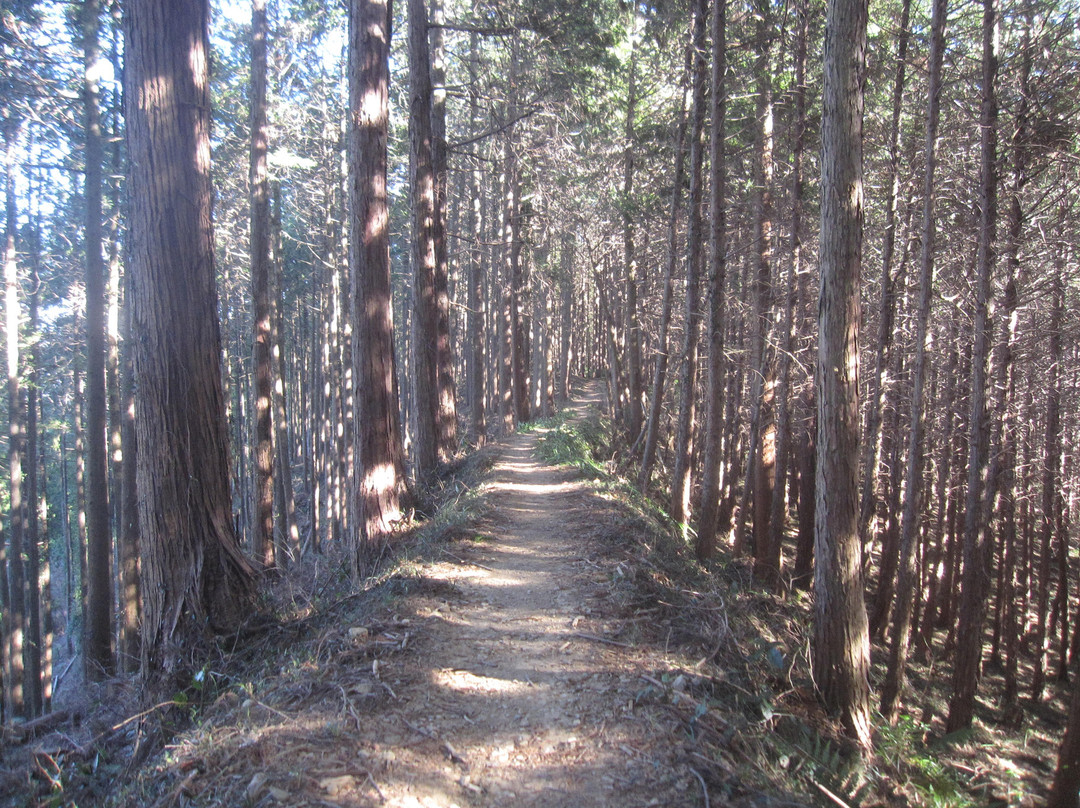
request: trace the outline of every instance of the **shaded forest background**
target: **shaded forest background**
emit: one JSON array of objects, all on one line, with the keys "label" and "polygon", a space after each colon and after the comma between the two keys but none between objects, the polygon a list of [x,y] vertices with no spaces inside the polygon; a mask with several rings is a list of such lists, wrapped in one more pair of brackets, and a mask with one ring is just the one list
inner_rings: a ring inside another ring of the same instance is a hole
[{"label": "shaded forest background", "polygon": [[[755,586],[785,598],[811,587],[814,569],[820,218],[825,5],[814,1],[727,3],[721,17],[707,3],[412,2],[392,8],[387,183],[395,400],[400,404],[406,513],[428,509],[441,474],[466,452],[535,419],[554,415],[576,377],[603,377],[621,442],[619,466],[681,526],[689,555],[752,558]],[[952,694],[946,730],[963,730],[975,713],[1018,732],[1076,684],[1080,641],[1078,339],[1080,7],[1069,0],[915,4],[890,0],[870,6],[865,70],[863,250],[860,287],[858,580],[875,665],[873,707],[887,719],[921,708],[904,683],[909,664],[927,665]],[[127,226],[130,204],[123,92],[124,44],[122,4],[4,1],[0,44],[5,191],[5,287],[8,394],[0,402],[3,514],[4,722],[34,720],[77,681],[143,672],[135,479]],[[266,588],[318,557],[358,583],[409,518],[375,536],[356,505],[357,401],[350,192],[348,11],[339,4],[255,0],[255,9],[215,4],[210,27],[215,260],[234,529]],[[436,286],[424,292],[415,218],[418,41],[426,40]],[[255,168],[253,133],[266,133],[264,175]],[[440,345],[433,371],[423,346]]]}]

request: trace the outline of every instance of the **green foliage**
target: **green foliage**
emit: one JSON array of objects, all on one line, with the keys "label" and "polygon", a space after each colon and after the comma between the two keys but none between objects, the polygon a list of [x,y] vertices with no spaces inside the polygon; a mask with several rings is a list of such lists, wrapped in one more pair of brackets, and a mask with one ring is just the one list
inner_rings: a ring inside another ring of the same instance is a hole
[{"label": "green foliage", "polygon": [[604,441],[605,429],[599,417],[592,417],[573,421],[563,420],[561,415],[547,432],[540,437],[539,446],[541,456],[549,462],[578,467],[588,479],[596,479],[607,475],[608,471],[601,460],[599,453]]},{"label": "green foliage", "polygon": [[909,715],[902,715],[894,726],[885,721],[879,726],[876,747],[877,755],[911,795],[913,805],[941,808],[961,808],[975,804],[973,797],[964,787],[948,764],[943,762],[935,747],[955,743],[961,743],[970,738],[970,731],[966,730],[941,739],[932,745],[925,743],[930,727]]}]

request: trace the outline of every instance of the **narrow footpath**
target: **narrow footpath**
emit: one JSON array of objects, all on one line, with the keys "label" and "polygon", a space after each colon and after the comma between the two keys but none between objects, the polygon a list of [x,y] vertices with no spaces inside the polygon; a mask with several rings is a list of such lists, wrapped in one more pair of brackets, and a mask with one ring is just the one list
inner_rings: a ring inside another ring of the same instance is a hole
[{"label": "narrow footpath", "polygon": [[[597,600],[605,597],[595,567],[588,564],[583,539],[596,516],[591,494],[573,470],[549,466],[536,458],[537,432],[512,436],[492,474],[490,497],[495,505],[494,541],[424,571],[436,594],[410,597],[415,638],[406,659],[390,659],[381,675],[396,696],[361,720],[369,728],[358,741],[368,777],[358,783],[357,804],[439,807],[458,806],[670,806],[703,804],[701,790],[687,769],[673,764],[669,732],[659,729],[663,719],[636,702],[647,684],[640,674],[657,666],[647,651],[604,640]],[[576,404],[579,411],[599,404],[598,386]]]}]

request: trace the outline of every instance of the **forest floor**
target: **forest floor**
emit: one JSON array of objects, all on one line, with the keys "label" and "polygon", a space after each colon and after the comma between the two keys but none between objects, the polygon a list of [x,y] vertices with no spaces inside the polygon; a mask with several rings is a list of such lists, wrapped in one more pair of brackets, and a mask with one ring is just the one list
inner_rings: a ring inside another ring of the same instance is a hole
[{"label": "forest floor", "polygon": [[1054,736],[1005,753],[1002,737],[982,731],[949,748],[934,748],[931,728],[918,722],[883,735],[876,760],[861,763],[817,706],[806,674],[806,598],[779,599],[756,590],[745,562],[704,570],[688,560],[682,541],[627,489],[576,468],[543,461],[538,444],[576,439],[596,423],[602,388],[592,383],[561,419],[533,427],[478,455],[480,468],[451,479],[429,534],[362,592],[349,592],[346,575],[324,562],[313,581],[286,580],[295,613],[247,647],[208,664],[196,683],[168,707],[183,714],[164,749],[148,758],[137,753],[143,737],[128,684],[117,681],[81,694],[94,702],[82,723],[20,748],[32,757],[20,773],[9,756],[7,778],[0,777],[0,804],[179,808],[183,806],[386,806],[390,808],[512,806],[707,806],[1031,805],[1048,770]]}]

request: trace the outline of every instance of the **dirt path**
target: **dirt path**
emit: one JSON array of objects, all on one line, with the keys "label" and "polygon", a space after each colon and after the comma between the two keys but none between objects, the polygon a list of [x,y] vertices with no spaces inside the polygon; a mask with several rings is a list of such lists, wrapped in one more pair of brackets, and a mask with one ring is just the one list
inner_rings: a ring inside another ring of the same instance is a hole
[{"label": "dirt path", "polygon": [[[640,675],[649,665],[642,653],[595,639],[604,626],[594,617],[597,588],[584,558],[580,532],[590,517],[587,492],[573,471],[551,467],[536,458],[536,433],[515,435],[505,447],[491,482],[497,539],[463,563],[438,564],[424,570],[425,577],[444,583],[431,594],[413,598],[415,640],[408,658],[390,662],[380,674],[396,697],[373,717],[379,730],[357,740],[370,777],[358,785],[374,803],[390,806],[628,806],[700,804],[700,792],[687,771],[671,764],[670,750],[650,736],[655,722],[634,701],[645,685]],[[579,408],[596,404],[595,398],[580,401]]]}]

